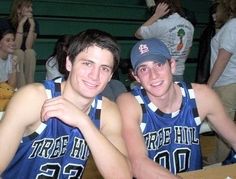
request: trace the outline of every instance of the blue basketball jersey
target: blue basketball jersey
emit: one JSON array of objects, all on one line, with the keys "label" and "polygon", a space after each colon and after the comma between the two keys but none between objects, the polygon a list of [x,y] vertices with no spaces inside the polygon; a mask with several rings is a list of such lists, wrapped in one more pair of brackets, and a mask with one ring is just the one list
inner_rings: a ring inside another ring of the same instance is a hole
[{"label": "blue basketball jersey", "polygon": [[200,149],[199,135],[200,125],[201,121],[199,117],[198,112],[196,105],[194,93],[191,84],[187,84],[183,82],[176,83],[180,86],[182,93],[182,102],[181,106],[179,110],[173,113],[169,114],[164,113],[157,108],[149,99],[145,91],[142,86],[135,86],[131,91],[141,106],[143,111],[143,115],[142,120],[140,127],[142,131],[148,154],[148,157],[159,164],[168,169],[174,174],[182,172],[200,169],[202,168],[201,147]]},{"label": "blue basketball jersey", "polygon": [[[81,132],[78,128],[71,127],[64,123],[60,120],[56,118],[51,118],[46,122],[41,124],[37,130],[32,134],[26,137],[23,137],[19,147],[13,159],[7,168],[2,175],[2,179],[44,179],[49,178],[58,179],[81,178],[89,155],[90,154],[88,146]],[[100,117],[102,102],[102,96],[97,96],[94,100],[89,111],[89,115],[91,119],[98,129],[100,128]],[[61,84],[51,81],[45,81],[44,84],[47,94],[52,97],[61,96]]]}]

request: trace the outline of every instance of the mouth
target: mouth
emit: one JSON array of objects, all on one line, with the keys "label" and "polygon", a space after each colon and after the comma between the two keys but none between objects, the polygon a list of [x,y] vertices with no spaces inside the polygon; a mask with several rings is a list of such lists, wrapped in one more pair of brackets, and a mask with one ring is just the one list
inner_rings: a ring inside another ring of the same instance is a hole
[{"label": "mouth", "polygon": [[163,80],[161,81],[159,81],[151,83],[152,88],[153,87],[157,87],[161,86],[164,82]]},{"label": "mouth", "polygon": [[84,83],[87,87],[92,88],[97,88],[98,84],[97,83],[87,82],[89,81],[84,81]]},{"label": "mouth", "polygon": [[13,47],[8,47],[7,50],[8,52],[12,52],[16,49]]}]

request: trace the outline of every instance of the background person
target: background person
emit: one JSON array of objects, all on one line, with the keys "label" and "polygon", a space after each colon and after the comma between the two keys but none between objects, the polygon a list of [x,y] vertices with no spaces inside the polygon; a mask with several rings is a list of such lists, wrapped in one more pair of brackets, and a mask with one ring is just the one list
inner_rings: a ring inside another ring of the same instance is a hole
[{"label": "background person", "polygon": [[46,63],[46,78],[47,80],[51,80],[60,77],[64,77],[64,75],[68,76],[68,72],[65,67],[66,61],[67,51],[69,44],[69,42],[71,35],[63,35],[59,37],[55,45],[54,50],[52,54],[49,58]]},{"label": "background person", "polygon": [[169,49],[172,56],[176,61],[176,70],[173,77],[175,81],[183,80],[183,78],[185,67],[185,61],[187,60],[192,44],[193,38],[194,28],[190,21],[185,18],[181,8],[180,1],[178,0],[156,0],[156,6],[155,13],[140,27],[138,29],[135,34],[136,37],[140,39],[157,38],[163,41]]},{"label": "background person", "polygon": [[[219,0],[216,12],[216,25],[221,28],[219,30],[211,40],[211,67],[210,76],[207,83],[210,87],[213,87],[216,92],[220,97],[223,104],[225,108],[232,120],[234,120],[235,116],[236,106],[236,77],[235,73],[236,69],[236,0],[230,0],[226,1],[224,0]],[[223,160],[227,155],[230,149],[230,148],[226,141],[223,141],[223,139],[218,139],[217,142],[216,154],[215,152],[214,157],[211,162],[218,162]]]},{"label": "background person", "polygon": [[26,84],[34,82],[34,77],[36,62],[36,53],[33,47],[34,44],[38,34],[39,34],[39,26],[33,15],[32,2],[32,0],[13,0],[11,8],[10,15],[8,20],[10,28],[13,28],[15,32],[15,37],[16,49],[15,54],[17,58],[19,65],[19,71],[17,74],[17,86],[18,88]]},{"label": "background person", "polygon": [[124,84],[120,81],[116,79],[111,79],[108,83],[105,88],[102,92],[101,95],[102,95],[113,101],[116,101],[117,97],[121,94],[128,91]]},{"label": "background person", "polygon": [[213,3],[209,10],[209,21],[206,28],[203,31],[200,37],[199,42],[198,58],[197,65],[196,74],[196,78],[195,82],[197,83],[206,84],[210,75],[210,56],[211,52],[210,46],[211,40],[215,34],[217,30],[216,23],[215,25],[216,17],[216,11],[217,3]]},{"label": "background person", "polygon": [[16,87],[16,79],[17,65],[16,56],[12,55],[15,49],[14,37],[14,33],[12,30],[8,29],[0,29],[0,111],[4,111],[9,101],[13,94]]}]

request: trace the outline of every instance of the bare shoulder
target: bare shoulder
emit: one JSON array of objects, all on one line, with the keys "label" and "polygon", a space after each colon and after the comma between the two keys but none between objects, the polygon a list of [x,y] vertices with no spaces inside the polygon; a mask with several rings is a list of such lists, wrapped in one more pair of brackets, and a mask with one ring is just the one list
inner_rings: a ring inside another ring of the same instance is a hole
[{"label": "bare shoulder", "polygon": [[197,107],[200,115],[202,119],[208,114],[216,110],[214,109],[221,108],[220,98],[219,100],[219,98],[213,89],[204,84],[192,84],[192,88],[193,87],[196,99]]},{"label": "bare shoulder", "polygon": [[121,120],[121,118],[119,110],[117,104],[114,102],[105,97],[103,97],[102,107],[101,116],[101,128],[103,128],[109,126],[109,128],[111,128],[115,127],[119,128]]},{"label": "bare shoulder", "polygon": [[109,118],[107,117],[114,115],[114,119],[115,117],[115,116],[119,115],[119,110],[117,104],[114,102],[105,97],[103,97],[102,108],[102,117]]},{"label": "bare shoulder", "polygon": [[[130,92],[126,92],[126,93],[121,94],[117,99],[116,101],[120,109],[128,110],[129,109],[134,109],[139,108],[140,105],[139,104],[137,100],[134,95]],[[136,110],[131,110],[134,111]]]},{"label": "bare shoulder", "polygon": [[132,93],[128,92],[126,93],[124,93],[118,97],[117,102],[119,109],[121,113],[123,122],[126,123],[130,123],[132,125],[133,122],[138,123],[142,122],[141,121],[142,111],[141,105],[138,102],[134,95]]},{"label": "bare shoulder", "polygon": [[12,121],[16,122],[17,121],[21,123],[25,123],[25,125],[30,125],[34,123],[35,122],[40,120],[40,116],[41,108],[43,104],[47,97],[45,91],[45,89],[43,85],[39,83],[34,83],[25,86],[19,89],[14,95],[10,101],[6,110],[5,116],[6,120]]},{"label": "bare shoulder", "polygon": [[212,89],[205,84],[202,84],[192,83],[192,85],[194,92],[196,96],[196,99],[200,99],[204,98],[205,99],[209,97],[214,96],[216,95],[213,89]]},{"label": "bare shoulder", "polygon": [[25,103],[29,104],[27,105],[28,107],[31,103],[34,104],[42,100],[44,101],[46,97],[45,89],[43,85],[39,83],[33,83],[28,85],[27,85],[19,89],[14,95],[11,101],[14,102],[21,103]]},{"label": "bare shoulder", "polygon": [[117,106],[115,102],[111,100],[106,97],[103,96],[103,100],[102,98],[103,102],[102,106],[103,110],[108,111],[114,109],[118,108],[117,107]]},{"label": "bare shoulder", "polygon": [[133,95],[129,92],[125,92],[127,93],[122,93],[122,94],[118,96],[117,100],[116,100],[118,105],[123,105],[132,103],[136,103],[137,102],[134,96],[135,95]]}]

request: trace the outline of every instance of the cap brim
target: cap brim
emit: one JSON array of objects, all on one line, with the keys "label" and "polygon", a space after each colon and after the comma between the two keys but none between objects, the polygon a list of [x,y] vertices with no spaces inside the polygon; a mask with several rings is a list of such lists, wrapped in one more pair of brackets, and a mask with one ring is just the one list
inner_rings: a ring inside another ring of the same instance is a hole
[{"label": "cap brim", "polygon": [[144,62],[149,61],[155,61],[160,63],[163,64],[168,60],[167,58],[160,54],[146,54],[148,55],[143,55],[139,57],[139,58],[136,62],[133,68],[134,70],[135,72],[139,66]]}]

